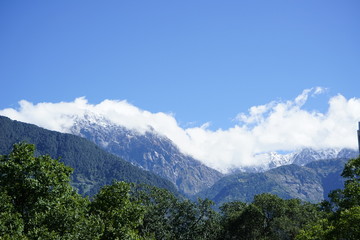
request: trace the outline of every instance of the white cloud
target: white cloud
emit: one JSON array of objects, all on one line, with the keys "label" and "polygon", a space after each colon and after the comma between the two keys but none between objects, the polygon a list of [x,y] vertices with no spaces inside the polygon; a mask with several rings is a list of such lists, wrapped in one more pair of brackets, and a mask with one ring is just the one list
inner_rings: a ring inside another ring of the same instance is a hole
[{"label": "white cloud", "polygon": [[209,122],[197,127],[185,128],[180,127],[173,115],[160,112],[154,113],[142,110],[130,104],[126,101],[107,100],[95,105],[89,104],[84,97],[78,98],[71,102],[49,103],[42,103],[34,104],[23,100],[19,102],[19,109],[8,109],[0,110],[0,115],[4,115],[17,120],[32,123],[48,129],[67,132],[74,122],[75,117],[84,115],[89,112],[107,116],[110,120],[123,126],[143,132],[151,128],[166,136],[176,143],[180,149],[202,161],[209,166],[224,171],[232,167],[248,166],[261,164],[255,154],[271,151],[290,151],[305,147],[319,148],[357,148],[356,132],[357,123],[360,119],[360,98],[347,99],[340,94],[329,99],[327,112],[323,113],[304,110],[303,107],[310,96],[324,93],[326,89],[320,87],[305,90],[293,100],[283,101],[273,101],[263,105],[251,107],[247,113],[240,113],[236,118],[238,124],[226,130],[209,130]]}]

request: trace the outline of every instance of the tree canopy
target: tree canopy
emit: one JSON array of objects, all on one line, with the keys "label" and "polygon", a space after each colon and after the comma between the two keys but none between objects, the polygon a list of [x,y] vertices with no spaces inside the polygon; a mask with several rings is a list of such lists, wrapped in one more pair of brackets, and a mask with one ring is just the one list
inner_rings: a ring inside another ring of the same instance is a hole
[{"label": "tree canopy", "polygon": [[[93,225],[99,226],[100,219],[96,216],[88,216],[87,209],[89,200],[76,193],[69,183],[72,169],[46,155],[37,157],[34,156],[35,146],[30,144],[23,143],[15,144],[11,153],[0,157],[0,191],[3,204],[1,211],[1,234],[5,236],[22,236],[31,239],[88,239],[88,237],[95,239],[98,235],[98,231]],[[11,227],[6,229],[6,224]]]},{"label": "tree canopy", "polygon": [[360,157],[348,161],[343,170],[342,175],[345,179],[344,188],[333,191],[329,194],[329,200],[322,203],[323,211],[327,213],[327,218],[324,218],[315,223],[310,225],[302,231],[296,238],[300,240],[315,239],[360,239]]},{"label": "tree canopy", "polygon": [[294,239],[302,240],[313,239],[360,239],[360,158],[351,160],[346,165],[342,174],[345,179],[344,189],[333,191],[330,195],[330,200],[318,205],[294,199],[285,200],[275,195],[267,193],[256,195],[251,203],[246,203],[237,201],[224,203],[217,212],[211,200],[201,199],[194,201],[176,196],[167,190],[143,184],[136,184],[117,181],[103,187],[90,199],[77,193],[70,184],[72,169],[48,155],[35,156],[35,145],[24,143],[14,144],[11,154],[0,156],[0,239],[135,239],[184,239],[188,240],[259,239],[279,239],[283,240]]}]

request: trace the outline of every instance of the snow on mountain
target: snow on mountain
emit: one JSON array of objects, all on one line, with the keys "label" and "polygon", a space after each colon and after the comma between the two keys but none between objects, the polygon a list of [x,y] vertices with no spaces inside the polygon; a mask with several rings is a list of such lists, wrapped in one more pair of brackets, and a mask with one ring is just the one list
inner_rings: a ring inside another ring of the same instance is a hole
[{"label": "snow on mountain", "polygon": [[[219,172],[208,167],[199,161],[181,152],[179,148],[168,138],[158,133],[149,126],[148,131],[144,132],[139,132],[133,129],[129,129],[114,123],[102,115],[98,115],[93,113],[87,113],[80,117],[76,118],[70,132],[76,135],[82,136],[96,143],[100,146],[109,151],[120,156],[138,166],[158,174],[169,179],[179,187],[183,192],[191,193],[199,191],[204,186],[210,186],[221,175]],[[328,159],[343,158],[350,159],[358,156],[357,151],[349,149],[325,149],[317,150],[309,148],[305,148],[300,150],[288,153],[268,152],[256,154],[255,158],[259,164],[258,165],[235,168],[231,169],[230,173],[239,171],[244,172],[263,172],[283,165],[296,164],[302,166],[310,162],[319,160]],[[191,180],[181,174],[190,173],[185,171],[186,167],[193,170],[197,180]],[[204,171],[212,177],[205,177]],[[194,169],[195,165],[202,170]],[[211,175],[208,171],[212,171]]]},{"label": "snow on mountain", "polygon": [[119,156],[139,167],[152,172],[173,182],[181,192],[188,195],[192,195],[212,185],[223,176],[220,172],[206,166],[199,161],[191,157],[180,152],[177,146],[169,139],[164,136],[160,135],[150,128],[150,130],[144,133],[138,132],[113,123],[102,116],[89,114],[85,114],[83,118],[77,118],[74,125],[70,130],[71,133],[84,137],[100,146],[109,152]]},{"label": "snow on mountain", "polygon": [[331,159],[349,159],[358,157],[358,152],[352,149],[323,149],[317,150],[309,148],[305,148],[300,150],[296,151],[290,153],[282,154],[275,152],[270,152],[258,154],[254,156],[261,164],[257,166],[249,167],[237,168],[232,170],[232,172],[262,172],[285,165],[294,164],[301,166],[303,166],[311,162],[320,160]]},{"label": "snow on mountain", "polygon": [[254,157],[258,158],[262,158],[264,160],[261,160],[267,164],[267,168],[272,169],[270,168],[275,168],[284,165],[291,164],[294,153],[284,154],[280,154],[276,152],[269,152],[267,153],[259,154]]},{"label": "snow on mountain", "polygon": [[328,149],[316,150],[309,148],[305,148],[293,155],[292,163],[302,166],[305,165],[310,162],[319,160],[328,159],[333,159],[337,158],[338,155],[341,150],[342,149]]}]

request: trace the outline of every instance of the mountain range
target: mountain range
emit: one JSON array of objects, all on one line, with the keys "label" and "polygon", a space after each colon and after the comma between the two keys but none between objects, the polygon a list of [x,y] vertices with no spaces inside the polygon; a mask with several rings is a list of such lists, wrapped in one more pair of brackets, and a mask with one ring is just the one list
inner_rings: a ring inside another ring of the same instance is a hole
[{"label": "mountain range", "polygon": [[[340,175],[346,160],[359,156],[356,151],[349,149],[332,149],[316,150],[307,148],[291,153],[281,154],[273,152],[260,154],[255,157],[266,159],[264,165],[237,169],[233,169],[231,173],[224,174],[205,165],[192,157],[181,152],[177,146],[169,139],[151,129],[142,133],[113,123],[103,116],[88,114],[82,117],[75,118],[74,123],[68,130],[71,134],[58,133],[27,124],[0,117],[0,154],[5,154],[14,142],[26,140],[36,144],[41,153],[48,153],[54,157],[62,157],[62,161],[76,169],[72,183],[82,193],[91,195],[102,185],[111,183],[111,179],[124,179],[129,181],[142,182],[169,189],[174,192],[178,191],[189,197],[209,198],[219,204],[228,201],[237,200],[251,202],[254,195],[265,192],[276,194],[284,198],[297,198],[312,202],[318,202],[324,199],[331,190],[342,187],[343,181]],[[71,143],[65,144],[67,148],[63,147],[59,151],[60,143],[48,144],[49,140],[62,142],[66,139],[73,139]],[[80,157],[63,151],[72,149],[75,153],[84,152],[85,156]],[[96,153],[89,152],[89,148],[96,149]],[[138,177],[134,178],[130,176],[133,172]],[[105,154],[104,158],[113,160],[104,160],[101,154]],[[23,130],[36,128],[36,130]],[[87,147],[81,145],[85,142]],[[95,159],[91,156],[95,154]]]},{"label": "mountain range", "polygon": [[[144,169],[154,173],[169,180],[176,185],[179,191],[188,196],[193,196],[203,191],[207,191],[213,184],[226,175],[208,167],[192,157],[182,153],[170,139],[151,130],[144,133],[140,133],[135,130],[131,130],[119,125],[113,123],[104,117],[91,114],[87,114],[83,117],[75,119],[74,124],[70,129],[70,132],[76,135],[84,137],[100,146],[104,149]],[[316,150],[308,148],[285,154],[281,154],[274,152],[265,153],[257,155],[265,164],[263,165],[238,169],[232,169],[232,173],[238,173],[241,175],[251,176],[244,173],[260,173],[256,176],[265,175],[270,175],[274,172],[279,173],[278,170],[270,171],[269,170],[292,164],[303,166],[314,161],[329,159],[345,159],[357,157],[357,152],[350,149],[328,149]],[[305,200],[315,202],[324,197],[323,191],[322,187],[318,187],[319,191],[312,196],[308,196],[299,194],[289,194],[281,193],[284,198],[296,197]],[[310,176],[306,169],[300,173]],[[343,164],[337,168],[341,172]],[[300,177],[299,173],[296,173],[294,178]],[[263,189],[263,193],[270,190]],[[307,191],[310,191],[309,186]]]},{"label": "mountain range", "polygon": [[139,168],[115,155],[109,153],[99,147],[95,144],[83,138],[70,134],[61,133],[44,129],[37,126],[12,120],[6,117],[0,116],[0,155],[10,154],[13,144],[24,141],[36,145],[36,155],[49,155],[53,158],[58,159],[65,164],[73,168],[74,172],[72,176],[72,184],[82,195],[94,195],[102,186],[111,184],[113,180],[124,181],[138,183],[143,183],[167,189],[172,192],[178,195],[176,188],[171,182],[152,173]]},{"label": "mountain range", "polygon": [[85,115],[85,117],[80,119],[76,119],[74,124],[70,131],[73,134],[86,138],[100,146],[107,151],[116,155],[128,161],[141,168],[154,173],[162,177],[171,181],[178,189],[178,190],[186,195],[193,195],[211,186],[223,176],[223,174],[214,169],[208,167],[192,157],[188,155],[181,153],[178,147],[169,139],[164,136],[160,135],[153,131],[148,131],[142,134],[134,130],[130,130],[118,125],[114,124],[103,118],[92,115]]},{"label": "mountain range", "polygon": [[265,192],[275,194],[282,198],[286,199],[297,198],[306,201],[316,203],[326,199],[331,190],[342,188],[344,181],[341,174],[347,159],[343,158],[341,159],[334,159],[320,160],[309,163],[304,166],[293,164],[281,166],[264,172],[250,173],[238,173],[229,175],[221,179],[211,187],[197,194],[196,197],[207,198],[214,201],[219,205],[225,202],[235,201],[251,202],[254,196]]},{"label": "mountain range", "polygon": [[358,152],[352,149],[346,149],[348,148],[340,149],[329,148],[325,149],[315,150],[311,148],[304,148],[293,152],[282,154],[275,152],[269,152],[255,155],[255,158],[261,159],[265,164],[251,167],[247,167],[237,168],[232,169],[232,173],[241,172],[262,172],[278,167],[291,164],[295,164],[301,166],[303,166],[311,162],[320,160],[331,159],[349,159],[354,158],[358,156]]}]

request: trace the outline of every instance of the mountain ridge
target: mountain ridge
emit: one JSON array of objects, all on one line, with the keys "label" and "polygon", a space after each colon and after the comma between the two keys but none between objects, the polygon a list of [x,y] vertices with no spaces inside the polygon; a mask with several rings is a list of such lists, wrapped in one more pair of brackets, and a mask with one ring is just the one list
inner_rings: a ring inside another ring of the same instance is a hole
[{"label": "mountain ridge", "polygon": [[48,154],[53,158],[60,158],[60,161],[73,168],[74,172],[72,176],[72,185],[78,189],[79,193],[87,195],[93,195],[104,185],[111,184],[113,180],[119,180],[138,183],[144,183],[167,189],[173,193],[178,194],[173,184],[169,181],[147,171],[139,169],[121,158],[107,152],[88,140],[75,135],[48,130],[35,125],[12,120],[6,117],[0,116],[0,154],[7,154],[11,151],[13,144],[23,141],[36,145],[36,153],[40,155]]},{"label": "mountain ridge", "polygon": [[181,152],[177,146],[169,139],[164,136],[160,135],[154,131],[149,130],[142,133],[112,123],[103,118],[97,119],[99,117],[91,116],[80,119],[76,119],[74,124],[70,131],[73,134],[84,137],[100,146],[104,149],[144,169],[154,173],[169,180],[176,185],[181,192],[187,195],[192,195],[202,190],[211,186],[224,175],[219,172],[205,165],[192,157]]},{"label": "mountain ridge", "polygon": [[293,164],[286,165],[271,169],[264,172],[248,173],[238,173],[226,176],[220,180],[211,187],[197,194],[196,197],[207,198],[214,201],[218,205],[230,201],[236,201],[251,202],[254,196],[265,192],[275,194],[284,199],[297,198],[306,201],[317,203],[327,198],[330,191],[343,187],[344,180],[341,175],[343,168],[348,159],[343,158],[339,159],[332,159],[320,160],[311,162],[304,166]]},{"label": "mountain ridge", "polygon": [[[149,127],[147,131],[141,132],[115,124],[102,116],[95,116],[90,114],[85,118],[74,118],[74,123],[68,132],[88,139],[100,148],[118,156],[132,164],[166,179],[176,186],[177,190],[190,197],[196,197],[209,198],[218,203],[220,202],[237,200],[246,201],[251,201],[254,194],[266,192],[273,193],[285,198],[299,198],[306,201],[317,202],[327,197],[329,191],[342,185],[340,174],[342,170],[344,159],[349,159],[357,156],[357,152],[351,149],[330,149],[316,150],[309,148],[303,149],[296,152],[281,154],[273,152],[259,154],[258,157],[266,157],[270,159],[267,166],[259,166],[240,169],[234,169],[232,173],[225,175],[207,166],[190,156],[183,154],[177,146],[170,140]],[[77,175],[76,180],[85,186],[93,183],[92,179],[85,178],[81,175]],[[46,138],[39,142],[40,149],[42,144],[46,144]],[[338,158],[332,160],[321,158]],[[108,169],[107,172],[114,170]]]},{"label": "mountain ridge", "polygon": [[349,159],[358,157],[358,153],[356,150],[347,148],[338,149],[336,148],[325,148],[316,150],[312,148],[304,148],[299,150],[284,154],[280,154],[276,152],[268,152],[255,155],[257,158],[262,160],[262,162],[266,162],[266,164],[257,166],[249,167],[236,168],[232,169],[231,173],[244,172],[264,172],[277,167],[293,164],[303,166],[311,162],[316,161],[330,159],[345,158]]}]

